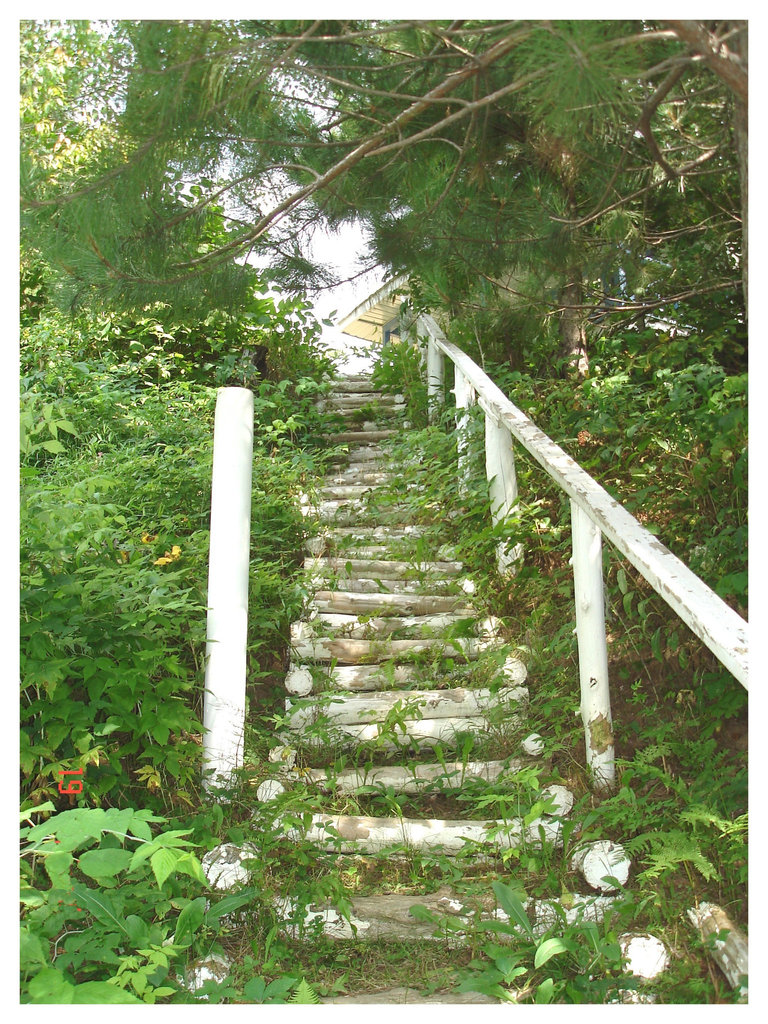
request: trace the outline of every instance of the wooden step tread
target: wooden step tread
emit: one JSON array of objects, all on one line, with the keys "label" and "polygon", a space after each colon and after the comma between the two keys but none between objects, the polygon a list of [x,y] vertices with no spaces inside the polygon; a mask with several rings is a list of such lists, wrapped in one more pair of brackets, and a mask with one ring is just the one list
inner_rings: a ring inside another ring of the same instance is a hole
[{"label": "wooden step tread", "polygon": [[334,587],[333,593],[344,591],[348,593],[376,595],[376,594],[438,596],[445,597],[447,592],[464,601],[466,596],[456,577],[431,578],[427,581],[400,579],[349,577],[337,578],[330,574],[308,576],[307,586],[325,590]]},{"label": "wooden step tread", "polygon": [[332,444],[357,444],[364,445],[370,442],[384,440],[397,435],[400,431],[393,429],[383,429],[381,430],[346,431],[324,435],[327,441]]},{"label": "wooden step tread", "polygon": [[[438,940],[460,948],[468,942],[468,933],[474,924],[484,921],[496,921],[507,925],[508,929],[494,934],[495,941],[512,941],[520,925],[510,920],[503,910],[477,906],[466,906],[460,895],[449,892],[446,888],[430,894],[385,894],[353,898],[348,919],[329,903],[301,908],[289,897],[280,897],[274,906],[283,923],[283,933],[295,938],[306,939],[319,932],[332,940],[381,941],[411,941]],[[557,898],[528,900],[524,906],[535,935],[540,936],[564,917],[569,924],[580,920],[600,923],[616,903],[616,897],[573,895],[565,908]],[[422,908],[434,917],[426,920],[415,908]],[[456,929],[455,924],[467,925],[467,931]],[[450,920],[455,927],[447,926]]]},{"label": "wooden step tread", "polygon": [[418,988],[396,987],[375,992],[339,995],[319,999],[318,1004],[347,1004],[351,1005],[366,1004],[386,1005],[417,1004],[498,1004],[502,1001],[478,992],[460,992],[448,990],[440,990],[423,995]]},{"label": "wooden step tread", "polygon": [[[326,484],[333,486],[358,485],[364,484],[371,485],[378,485],[387,483],[392,479],[391,475],[382,471],[372,471],[350,467],[344,470],[334,472],[325,478]],[[358,463],[354,466],[363,465]]]},{"label": "wooden step tread", "polygon": [[498,649],[505,643],[497,637],[481,638],[457,638],[449,640],[442,638],[404,639],[359,639],[312,637],[302,637],[291,641],[292,659],[296,663],[307,662],[316,663],[337,662],[343,665],[356,665],[376,663],[424,653],[443,654],[458,660],[463,658],[473,660],[486,651]]},{"label": "wooden step tread", "polygon": [[[471,608],[468,614],[453,613],[449,612],[429,615],[400,616],[394,615],[365,617],[362,621],[359,616],[351,614],[320,612],[309,621],[291,623],[291,643],[314,638],[384,639],[394,633],[407,633],[401,639],[431,637],[468,621],[473,621],[476,614]],[[475,635],[482,635],[477,623],[474,629]]]},{"label": "wooden step tread", "polygon": [[364,593],[352,591],[323,589],[315,592],[310,607],[322,612],[333,612],[357,614],[396,615],[426,616],[435,613],[449,612],[470,617],[477,613],[472,608],[466,605],[464,596],[448,596],[425,593],[419,594],[404,594]]},{"label": "wooden step tread", "polygon": [[[396,726],[383,721],[353,724],[319,719],[319,731],[315,732],[307,721],[300,721],[293,730],[288,722],[284,733],[280,734],[281,741],[287,744],[302,745],[309,749],[321,747],[329,743],[336,747],[353,749],[362,745],[369,746],[377,752],[390,753],[413,748],[428,749],[439,745],[447,749],[456,750],[467,735],[481,739],[491,737],[492,730],[487,717],[483,715],[466,715],[461,717],[429,718],[398,720]],[[522,731],[524,724],[523,717],[509,713],[505,719],[505,727]],[[524,740],[518,745],[521,752],[525,751]]]},{"label": "wooden step tread", "polygon": [[[408,664],[400,664],[391,657],[377,664],[360,664],[338,665],[322,673],[331,690],[355,693],[378,691],[389,691],[396,692],[395,688],[409,687],[416,679],[416,667]],[[292,664],[286,677],[286,685],[290,693],[304,696],[312,691],[312,675],[307,666]],[[527,670],[525,664],[513,656],[508,656],[501,671],[508,686],[522,686],[527,680]],[[439,684],[444,684],[446,677],[439,679],[440,668],[434,667],[434,679],[429,681],[421,680],[422,686],[439,690]],[[289,677],[300,672],[304,680],[300,689],[293,689],[288,685]],[[463,668],[453,668],[450,679],[455,680],[457,671],[462,681],[468,675],[467,662]],[[455,652],[449,652],[453,660]]]},{"label": "wooden step tread", "polygon": [[330,721],[345,724],[356,724],[383,720],[394,708],[400,708],[403,720],[419,720],[429,718],[451,718],[482,715],[486,710],[500,706],[520,705],[528,699],[528,690],[523,687],[503,687],[495,693],[486,688],[471,689],[467,688],[435,689],[378,692],[376,696],[364,695],[334,694],[296,700],[286,697],[286,711],[293,711],[291,719],[292,727],[301,728],[320,714]]},{"label": "wooden step tread", "polygon": [[443,576],[457,576],[463,571],[463,564],[459,561],[410,562],[392,559],[357,558],[339,555],[332,557],[305,558],[304,567],[308,572],[327,571],[338,575],[359,576],[364,578],[405,579],[431,574]]},{"label": "wooden step tread", "polygon": [[561,837],[562,824],[560,818],[569,812],[573,797],[562,787],[555,787],[570,797],[570,807],[566,799],[559,810],[559,793],[551,796],[552,813],[540,815],[527,825],[521,817],[504,820],[435,819],[328,814],[315,814],[300,827],[286,823],[283,834],[290,840],[307,842],[322,850],[349,853],[375,854],[402,845],[419,852],[439,851],[447,855],[457,855],[469,845],[482,847],[485,853],[517,848],[524,843],[540,847],[542,841],[557,845]]},{"label": "wooden step tread", "polygon": [[403,523],[392,525],[371,525],[330,527],[325,533],[330,537],[341,540],[357,539],[366,540],[409,540],[423,537],[427,532],[425,527],[414,524]]},{"label": "wooden step tread", "polygon": [[346,379],[338,379],[332,382],[332,388],[330,394],[378,393],[370,380],[363,378],[350,378]]},{"label": "wooden step tread", "polygon": [[433,790],[444,791],[461,789],[469,779],[477,779],[492,783],[500,778],[513,775],[534,762],[530,757],[504,760],[476,761],[454,761],[437,764],[414,763],[406,765],[379,766],[345,769],[337,772],[322,768],[304,770],[300,779],[325,790],[353,794],[366,787],[390,789],[397,793],[414,794]]}]

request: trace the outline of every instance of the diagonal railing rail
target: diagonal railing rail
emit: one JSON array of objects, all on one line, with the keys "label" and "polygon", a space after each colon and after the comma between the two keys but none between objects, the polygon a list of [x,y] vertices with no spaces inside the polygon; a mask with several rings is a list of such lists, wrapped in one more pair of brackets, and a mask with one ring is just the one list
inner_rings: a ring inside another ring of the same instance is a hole
[{"label": "diagonal railing rail", "polygon": [[[468,407],[476,403],[485,413],[486,469],[494,524],[507,517],[518,497],[512,439],[521,444],[570,498],[571,509],[574,585],[582,716],[586,740],[587,761],[597,789],[610,789],[615,783],[614,750],[609,687],[602,572],[602,536],[607,537],[728,670],[746,689],[748,677],[748,624],[518,408],[514,405],[469,356],[447,340],[431,315],[421,315],[409,329],[427,342],[426,364],[429,410],[432,416],[444,399],[445,356],[453,362],[459,451],[459,474],[464,474],[469,455],[467,441]],[[512,573],[521,552],[498,546],[499,572]]]}]

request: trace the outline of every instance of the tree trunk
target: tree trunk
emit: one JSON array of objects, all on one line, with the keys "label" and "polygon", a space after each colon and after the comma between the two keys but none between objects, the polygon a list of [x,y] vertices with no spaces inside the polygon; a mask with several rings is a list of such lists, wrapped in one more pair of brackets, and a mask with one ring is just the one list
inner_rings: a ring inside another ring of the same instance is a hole
[{"label": "tree trunk", "polygon": [[561,293],[560,332],[560,357],[565,361],[568,374],[583,378],[588,371],[588,358],[583,313],[580,308],[582,301],[582,279],[580,270],[572,268],[569,272],[567,282]]},{"label": "tree trunk", "polygon": [[[733,132],[739,167],[742,227],[742,275],[745,315],[748,315],[748,108],[747,103],[739,94],[734,94]],[[740,29],[730,42],[730,49],[741,58],[744,73],[748,71],[748,34],[746,21],[731,22],[731,27]]]}]

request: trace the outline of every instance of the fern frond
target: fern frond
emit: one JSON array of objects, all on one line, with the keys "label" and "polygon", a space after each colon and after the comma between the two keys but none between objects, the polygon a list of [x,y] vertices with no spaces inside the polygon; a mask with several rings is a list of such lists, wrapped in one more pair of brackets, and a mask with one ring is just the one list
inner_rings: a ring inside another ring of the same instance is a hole
[{"label": "fern frond", "polygon": [[648,866],[639,875],[646,880],[655,878],[683,863],[691,863],[707,881],[720,877],[712,862],[705,856],[698,842],[690,835],[678,830],[671,831],[647,833],[634,837],[624,844],[629,853],[639,849],[648,849]]},{"label": "fern frond", "polygon": [[316,1004],[319,1000],[318,996],[310,985],[302,978],[295,990],[289,1001],[292,1004]]}]

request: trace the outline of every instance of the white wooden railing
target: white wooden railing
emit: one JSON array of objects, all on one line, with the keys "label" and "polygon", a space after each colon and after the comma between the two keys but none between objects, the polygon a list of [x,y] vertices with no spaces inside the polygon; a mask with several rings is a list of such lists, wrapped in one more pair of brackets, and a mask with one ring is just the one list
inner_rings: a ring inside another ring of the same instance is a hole
[{"label": "white wooden railing", "polygon": [[[485,455],[493,524],[504,521],[518,498],[512,439],[520,443],[570,498],[571,510],[576,626],[578,642],[582,718],[585,728],[587,760],[597,789],[610,789],[615,783],[614,753],[604,613],[602,566],[602,535],[607,537],[738,681],[747,688],[748,666],[748,624],[719,597],[502,393],[478,365],[445,337],[431,315],[421,315],[408,331],[427,341],[426,364],[429,409],[432,417],[444,399],[444,361],[446,356],[453,362],[460,477],[465,477],[469,450],[468,445],[469,407],[477,403],[485,412]],[[521,555],[519,548],[510,550],[500,543],[497,554],[500,573],[511,574]]]}]

